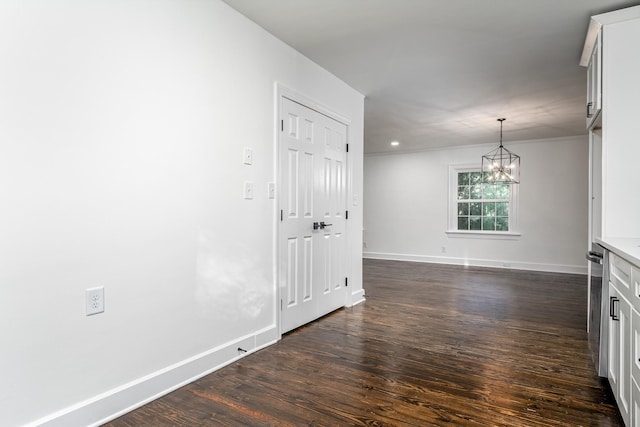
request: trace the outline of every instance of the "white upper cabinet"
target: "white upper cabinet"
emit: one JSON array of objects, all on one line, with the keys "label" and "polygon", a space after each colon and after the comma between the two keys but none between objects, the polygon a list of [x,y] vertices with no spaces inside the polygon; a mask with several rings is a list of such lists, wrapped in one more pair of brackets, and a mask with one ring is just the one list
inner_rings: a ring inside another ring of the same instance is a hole
[{"label": "white upper cabinet", "polygon": [[586,121],[587,129],[591,129],[594,125],[599,123],[601,109],[602,107],[602,56],[601,33],[598,32],[589,58],[589,62],[587,66],[587,93],[586,116]]},{"label": "white upper cabinet", "polygon": [[[640,210],[640,174],[636,173],[640,156],[640,56],[637,49],[640,44],[640,5],[591,17],[580,64],[588,67],[587,126],[591,133],[591,140],[598,142],[592,146],[602,152],[592,152],[591,173],[600,173],[601,177],[591,176],[591,181],[598,184],[591,197],[601,196],[597,203],[597,212],[592,212],[592,220],[600,222],[592,226],[593,237],[640,237],[640,222],[637,217]],[[594,160],[602,163],[594,166]]]}]

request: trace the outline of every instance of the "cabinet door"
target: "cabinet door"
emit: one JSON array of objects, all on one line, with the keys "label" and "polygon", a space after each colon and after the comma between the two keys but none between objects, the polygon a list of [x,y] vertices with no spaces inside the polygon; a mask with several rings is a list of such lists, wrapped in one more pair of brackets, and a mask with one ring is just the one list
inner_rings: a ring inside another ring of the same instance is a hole
[{"label": "cabinet door", "polygon": [[631,354],[630,358],[631,368],[631,375],[635,380],[636,382],[640,381],[640,314],[636,310],[632,308],[631,311],[632,315],[631,334]]},{"label": "cabinet door", "polygon": [[613,392],[617,401],[618,397],[620,364],[620,356],[619,352],[620,346],[620,324],[618,314],[615,305],[615,301],[619,299],[620,296],[615,287],[610,282],[609,287],[609,304],[610,309],[608,323],[609,350],[608,352],[609,370],[608,375],[609,381]]},{"label": "cabinet door", "polygon": [[631,390],[632,397],[631,404],[631,414],[630,425],[636,427],[640,427],[640,389],[637,384],[635,380],[632,380],[631,383],[632,392]]},{"label": "cabinet door", "polygon": [[625,421],[626,425],[630,425],[631,397],[631,384],[632,380],[631,367],[631,361],[632,349],[631,344],[632,338],[631,329],[632,319],[631,314],[632,310],[629,302],[622,296],[620,296],[618,305],[619,309],[620,337],[620,346],[619,351],[620,355],[619,386],[619,394],[618,405],[622,416]]},{"label": "cabinet door", "polygon": [[609,289],[610,297],[609,338],[609,380],[617,402],[619,410],[626,425],[629,425],[630,418],[631,390],[631,307],[629,303],[610,282]]},{"label": "cabinet door", "polygon": [[598,34],[587,70],[587,101],[586,112],[587,118],[586,120],[588,129],[591,128],[592,124],[599,114],[601,110],[601,94],[602,90],[601,77],[602,70],[601,51],[600,34]]}]

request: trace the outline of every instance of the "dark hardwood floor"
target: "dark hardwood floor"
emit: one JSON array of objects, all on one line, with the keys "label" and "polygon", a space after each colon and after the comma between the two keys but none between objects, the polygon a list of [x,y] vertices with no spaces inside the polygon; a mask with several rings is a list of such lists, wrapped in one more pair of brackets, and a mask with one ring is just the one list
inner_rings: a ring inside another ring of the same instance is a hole
[{"label": "dark hardwood floor", "polygon": [[588,426],[622,426],[610,392],[596,375],[588,354],[586,331],[586,276],[373,260],[364,260],[366,303],[334,313],[284,336],[280,342],[243,359],[107,424],[112,427],[141,426]]}]

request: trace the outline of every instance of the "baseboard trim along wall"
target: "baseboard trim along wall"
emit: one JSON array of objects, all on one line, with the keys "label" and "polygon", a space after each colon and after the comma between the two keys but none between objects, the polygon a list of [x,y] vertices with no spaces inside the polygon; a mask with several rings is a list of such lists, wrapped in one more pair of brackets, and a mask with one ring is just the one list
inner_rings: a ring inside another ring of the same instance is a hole
[{"label": "baseboard trim along wall", "polygon": [[[276,326],[273,325],[255,333],[227,343],[112,390],[28,424],[24,427],[39,427],[99,426],[194,381],[244,357],[278,341],[280,337]],[[246,353],[237,351],[240,346]]]},{"label": "baseboard trim along wall", "polygon": [[504,261],[477,259],[471,259],[451,257],[439,257],[419,255],[372,252],[363,252],[363,258],[405,261],[446,264],[511,269],[538,271],[586,275],[588,272],[586,265],[570,265],[552,264],[534,263],[515,261]]},{"label": "baseboard trim along wall", "polygon": [[351,306],[354,306],[361,303],[365,302],[365,290],[363,289],[359,289],[351,294],[351,300],[352,302]]}]

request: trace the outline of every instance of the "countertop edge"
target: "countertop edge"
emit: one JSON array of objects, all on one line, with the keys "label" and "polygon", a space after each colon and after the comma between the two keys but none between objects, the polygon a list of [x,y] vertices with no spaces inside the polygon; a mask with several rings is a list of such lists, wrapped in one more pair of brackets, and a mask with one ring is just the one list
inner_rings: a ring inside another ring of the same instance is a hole
[{"label": "countertop edge", "polygon": [[630,238],[608,237],[601,238],[596,238],[596,243],[625,259],[629,262],[638,266],[640,266],[640,238]]}]

